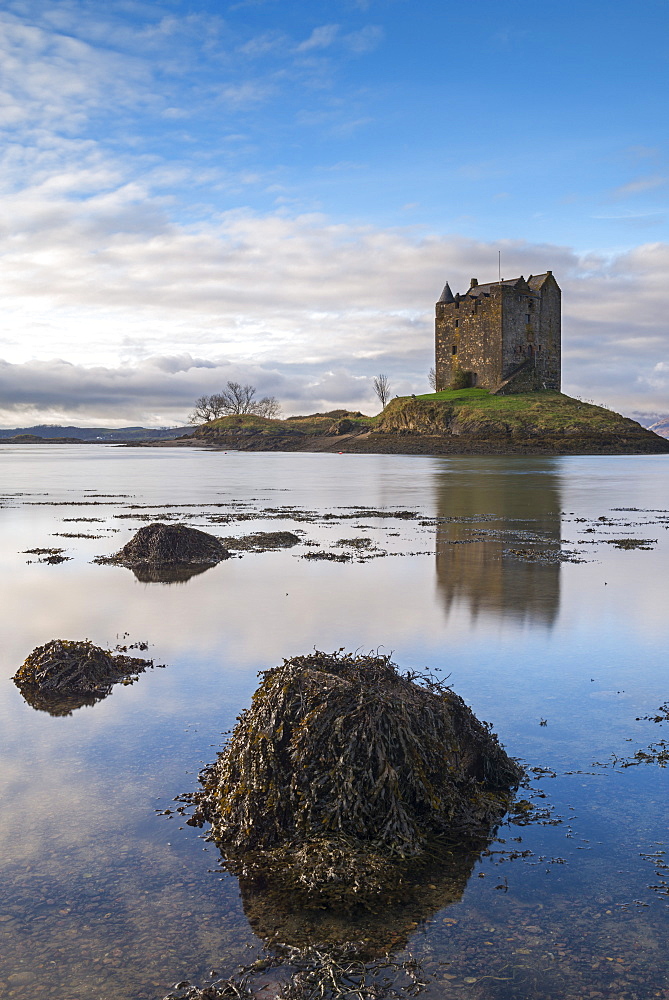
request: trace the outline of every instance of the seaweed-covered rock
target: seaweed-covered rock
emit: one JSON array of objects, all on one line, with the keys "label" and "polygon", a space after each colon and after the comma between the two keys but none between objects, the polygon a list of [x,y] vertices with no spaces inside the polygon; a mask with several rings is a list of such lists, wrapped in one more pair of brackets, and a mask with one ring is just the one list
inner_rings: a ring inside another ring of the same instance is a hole
[{"label": "seaweed-covered rock", "polygon": [[301,541],[300,536],[288,531],[279,531],[275,532],[257,532],[239,537],[227,537],[221,540],[222,544],[227,548],[231,550],[264,552],[269,550],[292,547]]},{"label": "seaweed-covered rock", "polygon": [[156,522],[142,527],[116,554],[108,557],[98,557],[97,563],[122,565],[132,569],[141,581],[169,582],[182,581],[229,557],[229,553],[219,538],[206,532],[183,525]]},{"label": "seaweed-covered rock", "polygon": [[102,649],[88,640],[78,641],[56,639],[34,649],[26,659],[13,678],[24,698],[33,708],[46,711],[53,715],[68,715],[75,709],[84,705],[92,705],[108,695],[115,683],[131,683],[137,679],[137,675],[153,665],[153,661]]},{"label": "seaweed-covered rock", "polygon": [[226,558],[228,553],[217,537],[206,532],[183,525],[156,522],[140,528],[130,541],[125,544],[116,557],[118,561],[130,565],[145,563],[157,565],[174,564],[214,564]]},{"label": "seaweed-covered rock", "polygon": [[340,653],[298,656],[265,673],[249,709],[241,715],[226,749],[203,775],[197,818],[211,822],[212,834],[228,861],[238,862],[240,874],[270,871],[288,888],[292,885],[312,893],[338,892],[337,887],[364,894],[371,886],[380,886],[397,860],[419,857],[433,836],[453,840],[486,835],[506,810],[523,771],[509,758],[487,726],[478,721],[462,699],[448,688],[412,675],[402,676],[387,656]]}]

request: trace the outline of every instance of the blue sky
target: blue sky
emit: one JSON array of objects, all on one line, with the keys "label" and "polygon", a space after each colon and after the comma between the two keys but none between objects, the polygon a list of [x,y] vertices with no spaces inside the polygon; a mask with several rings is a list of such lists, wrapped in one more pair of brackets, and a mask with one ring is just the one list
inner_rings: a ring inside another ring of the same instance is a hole
[{"label": "blue sky", "polygon": [[40,421],[171,424],[184,420],[195,397],[218,389],[229,377],[250,382],[281,399],[286,413],[344,406],[374,411],[371,375],[388,372],[394,392],[423,391],[432,358],[433,307],[446,278],[455,290],[496,276],[499,249],[505,277],[552,269],[563,288],[564,390],[633,414],[669,413],[668,81],[669,1],[549,3],[499,0],[465,4],[394,0],[180,2],[5,0],[0,11],[0,289],[4,306],[0,323],[0,420],[6,427]]}]

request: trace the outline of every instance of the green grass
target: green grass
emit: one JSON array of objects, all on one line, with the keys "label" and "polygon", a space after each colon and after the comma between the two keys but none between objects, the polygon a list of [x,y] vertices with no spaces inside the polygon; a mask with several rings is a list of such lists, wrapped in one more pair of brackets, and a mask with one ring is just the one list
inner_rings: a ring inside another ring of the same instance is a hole
[{"label": "green grass", "polygon": [[392,431],[411,425],[424,433],[438,433],[456,421],[462,433],[486,428],[492,433],[533,433],[552,434],[601,432],[616,433],[631,429],[633,422],[604,407],[586,403],[555,391],[549,390],[498,396],[479,388],[459,389],[393,399],[378,420],[381,429]]},{"label": "green grass", "polygon": [[[417,395],[415,398],[423,400],[446,400],[450,401],[469,400],[479,399],[490,395],[489,390],[480,388],[466,388],[468,389],[453,390],[449,389],[438,392]],[[414,397],[399,397],[403,399],[408,399]]]},{"label": "green grass", "polygon": [[[495,395],[483,388],[469,388],[460,390],[444,390],[440,392],[420,395],[414,398],[427,401],[440,401],[456,404],[475,404],[486,411],[503,413],[510,412],[517,412],[539,408],[543,409],[558,406],[570,405],[588,407],[592,407],[592,404],[586,404],[553,390],[539,390],[527,393],[507,395]],[[414,397],[402,397],[407,400]],[[597,409],[605,409],[600,407],[593,407]]]}]

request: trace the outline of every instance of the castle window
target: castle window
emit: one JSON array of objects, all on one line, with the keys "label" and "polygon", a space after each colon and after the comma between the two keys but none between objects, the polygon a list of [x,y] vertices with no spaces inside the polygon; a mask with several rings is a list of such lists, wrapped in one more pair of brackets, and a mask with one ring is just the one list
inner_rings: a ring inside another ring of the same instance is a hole
[{"label": "castle window", "polygon": [[530,323],[531,318],[530,314],[526,314],[526,322],[529,323]]},{"label": "castle window", "polygon": [[459,320],[455,320],[455,327],[458,328],[459,326]]},{"label": "castle window", "polygon": [[457,353],[457,345],[453,345],[452,348],[452,355],[458,354]]}]

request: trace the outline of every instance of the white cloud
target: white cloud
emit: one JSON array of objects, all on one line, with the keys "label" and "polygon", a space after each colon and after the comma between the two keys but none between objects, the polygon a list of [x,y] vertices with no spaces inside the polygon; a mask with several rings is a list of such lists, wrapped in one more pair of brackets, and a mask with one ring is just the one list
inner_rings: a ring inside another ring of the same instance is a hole
[{"label": "white cloud", "polygon": [[275,89],[270,82],[248,80],[243,82],[230,84],[222,87],[220,91],[220,98],[228,105],[237,109],[249,108],[261,103],[274,93]]},{"label": "white cloud", "polygon": [[345,35],[343,41],[347,48],[354,54],[359,55],[369,52],[377,48],[383,39],[384,35],[383,29],[379,26],[369,25],[359,30]]},{"label": "white cloud", "polygon": [[276,30],[264,32],[258,36],[254,36],[239,47],[238,51],[251,58],[257,58],[262,57],[277,51],[284,51],[288,48],[289,44],[287,36],[283,32]]},{"label": "white cloud", "polygon": [[116,108],[137,102],[138,87],[143,89],[148,79],[147,67],[141,59],[91,45],[74,37],[27,23],[8,14],[0,15],[0,103],[4,124],[37,127],[73,134],[94,108],[107,107],[112,101]]},{"label": "white cloud", "polygon": [[617,188],[613,193],[614,198],[620,199],[656,190],[669,184],[669,177],[655,175],[653,176],[641,177]]},{"label": "white cloud", "polygon": [[315,28],[312,32],[309,38],[296,46],[296,51],[301,53],[330,47],[336,40],[340,30],[339,25],[333,24],[329,24]]},{"label": "white cloud", "polygon": [[274,395],[280,398],[286,413],[322,411],[345,406],[354,409],[362,407],[373,413],[376,408],[370,378],[343,369],[323,370],[316,376],[294,366],[294,370],[247,364],[235,364],[223,359],[214,360],[181,356],[155,356],[134,364],[111,367],[78,365],[59,359],[12,364],[0,361],[0,424],[4,426],[31,426],[38,423],[123,425],[132,424],[159,426],[185,423],[197,396],[220,391],[229,379],[256,386],[259,396]]},{"label": "white cloud", "polygon": [[334,24],[329,24],[314,28],[309,38],[297,45],[295,51],[300,53],[329,48],[339,41],[347,49],[352,53],[358,55],[371,51],[379,45],[384,36],[383,28],[376,25],[368,25],[355,31],[342,35],[340,25]]},{"label": "white cloud", "polygon": [[[333,54],[369,51],[382,37],[373,25],[351,33],[335,24],[320,25],[301,43],[279,33],[229,37],[221,19],[175,18],[159,5],[142,5],[142,22],[77,1],[12,0],[0,15],[0,125],[6,126],[0,159],[0,348],[6,423],[16,424],[18,412],[150,421],[181,420],[196,395],[217,389],[226,377],[245,378],[294,407],[372,406],[366,377],[387,370],[397,391],[421,390],[432,356],[433,305],[447,277],[454,289],[466,290],[470,276],[495,277],[499,248],[506,276],[552,268],[563,288],[565,388],[623,409],[667,411],[668,299],[669,247],[650,242],[624,254],[579,256],[569,247],[432,235],[419,230],[335,222],[325,216],[216,210],[208,204],[238,204],[253,184],[275,192],[284,177],[259,156],[250,167],[237,146],[257,142],[249,110],[302,84],[322,86]],[[353,98],[330,94],[291,120],[295,126],[316,125],[339,137],[369,122]],[[186,115],[216,130],[216,151],[185,136],[177,157],[169,146],[176,119]],[[284,59],[284,66],[248,80],[240,69],[251,58]],[[657,175],[636,180],[618,190],[627,195],[655,189],[667,179]],[[490,165],[485,160],[459,169],[477,178],[490,175]],[[244,119],[226,138],[235,112]],[[236,149],[222,160],[223,138]],[[356,167],[343,159],[331,171]],[[93,127],[109,114],[98,134]]]},{"label": "white cloud", "polygon": [[[182,419],[196,396],[216,389],[229,378],[254,382],[261,392],[279,396],[288,408],[373,407],[368,377],[387,370],[397,392],[422,390],[432,358],[433,304],[447,278],[454,290],[466,290],[472,275],[483,281],[496,273],[499,248],[505,276],[553,269],[563,289],[565,389],[628,410],[661,412],[666,406],[667,373],[660,366],[669,354],[667,269],[669,246],[651,243],[616,257],[578,256],[567,247],[510,242],[492,243],[424,234],[416,230],[335,224],[323,216],[258,215],[245,211],[223,213],[206,224],[180,227],[169,219],[165,205],[140,184],[128,184],[73,200],[67,177],[57,184],[46,183],[0,202],[2,266],[0,276],[4,321],[0,336],[6,425],[16,425],[19,414],[85,414],[90,418],[174,422]],[[99,164],[100,175],[110,184],[114,175]]]}]

